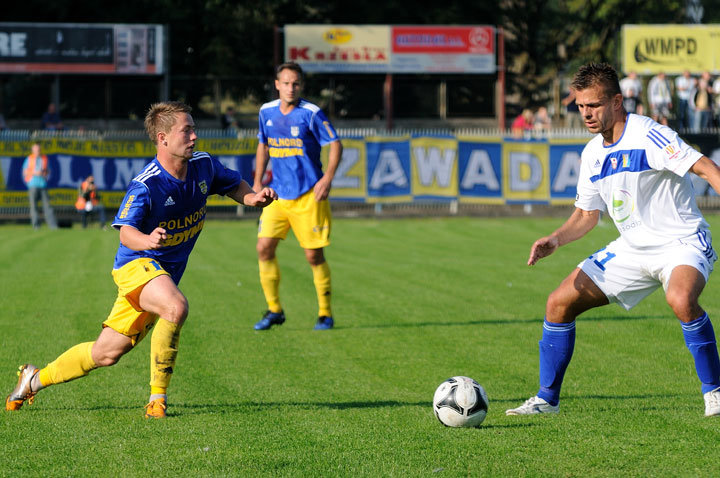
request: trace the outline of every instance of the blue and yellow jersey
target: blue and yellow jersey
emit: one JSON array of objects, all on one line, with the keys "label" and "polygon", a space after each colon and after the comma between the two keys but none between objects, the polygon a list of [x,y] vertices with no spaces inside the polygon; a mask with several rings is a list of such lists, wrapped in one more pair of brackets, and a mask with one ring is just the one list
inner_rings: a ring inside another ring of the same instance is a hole
[{"label": "blue and yellow jersey", "polygon": [[300,98],[298,105],[285,116],[280,110],[280,99],[262,105],[259,114],[259,131],[258,136],[260,143],[267,144],[272,168],[272,181],[270,185],[282,199],[295,199],[311,189],[322,176],[322,166],[320,158],[321,147],[338,139],[336,131],[319,107]]},{"label": "blue and yellow jersey", "polygon": [[241,183],[242,178],[239,172],[225,168],[218,160],[203,152],[195,152],[189,161],[187,175],[184,181],[179,180],[168,173],[155,158],[131,182],[112,225],[117,229],[124,225],[129,225],[146,234],[151,233],[156,227],[162,227],[168,232],[164,247],[154,250],[134,251],[121,243],[115,258],[114,269],[118,269],[132,260],[142,257],[153,258],[170,274],[176,284],[180,281],[190,254],[204,225],[207,197],[212,194],[225,194],[231,191]]}]

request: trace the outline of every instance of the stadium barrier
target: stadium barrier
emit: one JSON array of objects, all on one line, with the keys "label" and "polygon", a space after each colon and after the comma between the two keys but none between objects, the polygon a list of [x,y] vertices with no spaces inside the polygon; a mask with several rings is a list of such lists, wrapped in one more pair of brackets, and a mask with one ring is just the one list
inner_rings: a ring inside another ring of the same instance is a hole
[{"label": "stadium barrier", "polygon": [[[508,132],[495,129],[398,129],[390,131],[373,128],[346,128],[337,130],[344,144],[343,160],[334,179],[330,198],[334,211],[347,215],[423,215],[466,214],[495,215],[522,214],[554,214],[560,207],[562,215],[573,204],[581,151],[590,137],[586,130],[557,129],[516,138]],[[92,173],[110,215],[116,210],[130,181],[155,155],[154,147],[143,131],[135,130],[107,131],[43,131],[11,130],[0,132],[0,220],[25,220],[29,217],[27,191],[22,179],[22,164],[33,142],[39,141],[50,162],[49,192],[58,216],[76,220],[75,202],[79,183]],[[257,129],[238,130],[200,130],[196,149],[210,152],[228,167],[240,171],[245,179],[252,183]],[[720,163],[720,137],[716,129],[698,134],[682,134],[684,140]],[[255,208],[242,208],[227,198],[212,196],[208,203],[210,215],[230,217],[257,215]],[[701,208],[719,208],[720,200],[705,182],[693,176]],[[323,151],[323,161],[327,161],[327,150]]]}]

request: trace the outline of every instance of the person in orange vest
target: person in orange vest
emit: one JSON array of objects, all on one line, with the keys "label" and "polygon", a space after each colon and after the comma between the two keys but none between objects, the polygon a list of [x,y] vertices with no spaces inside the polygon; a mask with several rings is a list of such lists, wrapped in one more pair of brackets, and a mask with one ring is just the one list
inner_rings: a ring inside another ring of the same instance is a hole
[{"label": "person in orange vest", "polygon": [[105,225],[106,219],[104,206],[100,199],[100,195],[95,184],[94,177],[90,174],[81,184],[79,190],[78,198],[75,205],[76,209],[80,212],[82,219],[82,227],[86,229],[87,225],[88,217],[93,211],[97,211],[101,229],[105,229]]},{"label": "person in orange vest", "polygon": [[35,229],[39,228],[39,219],[37,209],[37,202],[38,196],[42,199],[44,216],[47,224],[51,229],[57,229],[57,224],[51,204],[47,189],[47,181],[50,174],[48,159],[46,155],[41,154],[41,148],[40,144],[36,142],[31,146],[31,153],[25,160],[23,164],[23,178],[25,183],[28,188],[31,224]]}]

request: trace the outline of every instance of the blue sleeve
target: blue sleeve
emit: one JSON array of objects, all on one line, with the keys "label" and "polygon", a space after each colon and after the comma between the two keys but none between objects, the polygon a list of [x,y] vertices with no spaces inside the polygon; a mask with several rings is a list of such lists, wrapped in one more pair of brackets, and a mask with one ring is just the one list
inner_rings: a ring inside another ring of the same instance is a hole
[{"label": "blue sleeve", "polygon": [[258,115],[259,126],[258,127],[258,135],[257,135],[259,142],[263,144],[267,144],[267,137],[265,129],[265,123],[263,119],[262,110],[261,110]]},{"label": "blue sleeve", "polygon": [[141,183],[133,180],[118,210],[118,212],[113,222],[112,226],[119,230],[120,226],[127,225],[134,227],[141,231],[142,224],[150,209],[151,205],[151,199],[147,187]]},{"label": "blue sleeve", "polygon": [[322,146],[338,140],[338,137],[336,131],[323,112],[320,110],[315,114],[313,115],[310,128],[314,135]]},{"label": "blue sleeve", "polygon": [[209,194],[217,194],[224,195],[236,188],[240,184],[243,179],[241,173],[232,169],[227,168],[218,160],[214,157],[211,156],[212,165],[214,174]]}]

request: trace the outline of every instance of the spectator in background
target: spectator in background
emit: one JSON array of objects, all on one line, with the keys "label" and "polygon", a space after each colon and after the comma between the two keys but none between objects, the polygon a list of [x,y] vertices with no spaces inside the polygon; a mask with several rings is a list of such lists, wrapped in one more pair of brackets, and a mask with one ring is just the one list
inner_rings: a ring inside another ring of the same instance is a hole
[{"label": "spectator in background", "polygon": [[691,76],[689,70],[685,70],[682,75],[677,77],[675,80],[675,86],[678,100],[676,109],[677,129],[685,129],[690,128],[692,123],[691,119],[693,115],[692,108],[691,110],[692,97],[697,84],[697,80]]},{"label": "spectator in background", "polygon": [[228,106],[225,113],[221,118],[221,123],[222,129],[227,129],[231,128],[236,129],[238,128],[237,120],[235,116],[235,111],[232,106]]},{"label": "spectator in background", "polygon": [[63,124],[59,114],[56,110],[56,107],[54,103],[50,103],[46,112],[42,114],[41,121],[41,129],[48,130],[63,130]]},{"label": "spectator in background", "polygon": [[540,106],[537,111],[534,118],[534,131],[541,133],[546,133],[551,129],[552,125],[551,119],[548,112],[547,108],[544,106]]},{"label": "spectator in background", "polygon": [[711,78],[708,71],[704,71],[698,81],[696,90],[692,99],[695,112],[693,126],[693,131],[697,132],[710,127],[712,119],[712,103],[713,105]]},{"label": "spectator in background", "polygon": [[32,145],[31,153],[25,160],[23,164],[23,178],[28,189],[30,212],[31,223],[34,229],[39,228],[39,219],[37,209],[37,201],[38,195],[42,199],[44,216],[47,224],[51,229],[56,229],[57,225],[51,205],[47,189],[47,180],[50,174],[49,163],[46,155],[41,154],[41,145],[37,142]]},{"label": "spectator in background", "polygon": [[94,181],[94,177],[90,175],[82,182],[79,188],[77,200],[75,206],[82,218],[82,227],[87,228],[88,216],[93,212],[97,212],[101,228],[105,229],[106,216],[105,215],[105,209]]},{"label": "spectator in background", "polygon": [[672,94],[670,82],[667,79],[665,73],[661,71],[651,79],[648,85],[648,100],[650,104],[650,111],[652,119],[661,124],[667,125],[670,114],[670,110],[672,107]]},{"label": "spectator in background", "polygon": [[575,102],[575,93],[571,88],[569,94],[562,100],[562,104],[566,107],[566,128],[578,128],[582,127],[582,121],[579,112],[579,110]]},{"label": "spectator in background", "polygon": [[526,108],[515,118],[512,124],[511,128],[513,136],[517,138],[522,138],[526,132],[531,132],[534,127],[534,116],[531,110]]},{"label": "spectator in background", "polygon": [[713,91],[713,104],[714,126],[716,127],[720,127],[720,76],[713,81],[712,91]]},{"label": "spectator in background", "polygon": [[620,86],[623,97],[623,101],[625,109],[628,113],[633,113],[642,114],[641,107],[642,82],[639,80],[635,71],[631,71],[628,75],[620,81]]}]

